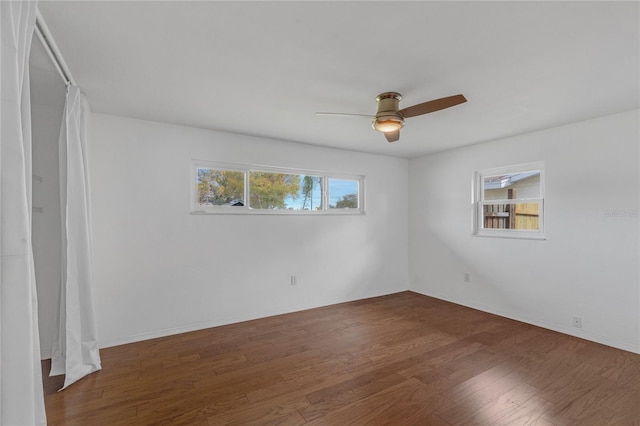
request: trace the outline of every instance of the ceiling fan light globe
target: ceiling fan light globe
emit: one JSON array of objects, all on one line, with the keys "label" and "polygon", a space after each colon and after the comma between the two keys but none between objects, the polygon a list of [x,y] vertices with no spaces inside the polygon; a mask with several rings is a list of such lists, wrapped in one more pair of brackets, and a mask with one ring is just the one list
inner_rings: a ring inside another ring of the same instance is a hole
[{"label": "ceiling fan light globe", "polygon": [[393,132],[398,130],[403,127],[404,123],[403,121],[396,118],[392,118],[390,119],[386,118],[384,119],[377,119],[373,121],[372,126],[375,130],[385,133],[388,132]]}]

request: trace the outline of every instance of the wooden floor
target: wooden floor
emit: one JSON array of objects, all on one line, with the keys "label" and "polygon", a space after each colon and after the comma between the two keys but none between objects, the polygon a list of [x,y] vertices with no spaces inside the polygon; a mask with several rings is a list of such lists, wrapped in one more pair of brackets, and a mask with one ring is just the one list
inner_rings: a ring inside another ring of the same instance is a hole
[{"label": "wooden floor", "polygon": [[58,393],[62,378],[45,378],[45,398],[49,425],[224,425],[228,424],[347,425],[640,425],[640,356],[409,292],[396,294],[156,339],[101,350],[103,369]]}]

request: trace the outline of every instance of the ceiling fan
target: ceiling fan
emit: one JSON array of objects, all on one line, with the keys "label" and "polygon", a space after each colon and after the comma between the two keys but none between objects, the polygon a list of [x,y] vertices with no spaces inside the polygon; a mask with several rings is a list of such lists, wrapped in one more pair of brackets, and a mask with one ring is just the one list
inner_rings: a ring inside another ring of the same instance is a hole
[{"label": "ceiling fan", "polygon": [[394,92],[385,92],[377,96],[376,100],[378,105],[376,116],[371,116],[356,114],[330,113],[318,112],[315,116],[358,116],[369,117],[373,119],[372,126],[375,130],[382,132],[390,143],[399,140],[400,134],[400,129],[405,125],[405,119],[445,109],[466,102],[466,98],[461,94],[432,100],[402,109],[399,109],[399,102],[402,98],[401,94]]}]

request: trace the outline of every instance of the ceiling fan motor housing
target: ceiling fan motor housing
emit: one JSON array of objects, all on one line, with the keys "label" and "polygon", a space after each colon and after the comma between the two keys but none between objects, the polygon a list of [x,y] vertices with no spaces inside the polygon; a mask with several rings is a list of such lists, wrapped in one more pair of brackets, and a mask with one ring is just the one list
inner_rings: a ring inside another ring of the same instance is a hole
[{"label": "ceiling fan motor housing", "polygon": [[404,126],[404,117],[399,111],[399,102],[403,96],[396,92],[386,92],[377,96],[376,100],[378,104],[378,108],[377,113],[372,123],[372,126],[375,130],[383,132],[390,132],[398,130]]}]

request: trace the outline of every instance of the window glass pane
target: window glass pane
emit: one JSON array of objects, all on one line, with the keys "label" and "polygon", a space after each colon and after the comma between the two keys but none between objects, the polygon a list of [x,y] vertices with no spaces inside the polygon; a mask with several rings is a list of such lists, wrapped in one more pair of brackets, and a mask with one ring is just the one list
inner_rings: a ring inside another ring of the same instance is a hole
[{"label": "window glass pane", "polygon": [[328,191],[329,209],[353,208],[356,209],[359,207],[359,195],[358,193],[359,181],[355,180],[337,179],[328,179]]},{"label": "window glass pane", "polygon": [[323,210],[322,201],[322,179],[320,176],[300,175],[300,189],[297,198],[290,198],[287,202],[289,206],[294,206],[295,210]]},{"label": "window glass pane", "polygon": [[222,170],[206,168],[197,168],[197,204],[200,206],[244,206],[244,172]]},{"label": "window glass pane", "polygon": [[249,171],[250,208],[261,209],[314,210],[322,210],[322,178],[318,176],[258,171]]},{"label": "window glass pane", "polygon": [[530,202],[532,203],[483,204],[483,220],[482,227],[485,229],[503,229],[528,230],[539,231],[540,202]]},{"label": "window glass pane", "polygon": [[522,172],[483,177],[483,200],[489,200],[523,199],[526,198],[540,198],[540,171]]}]

